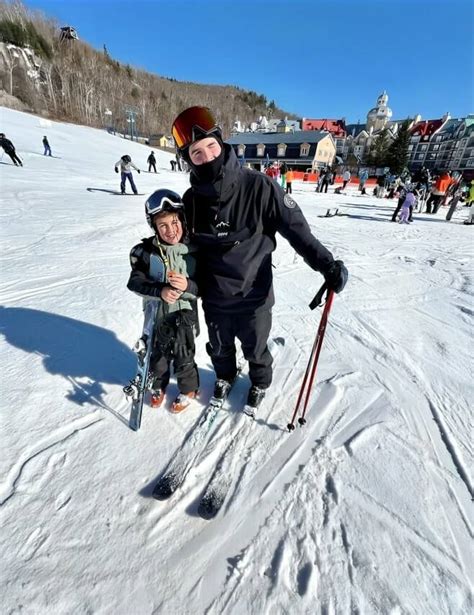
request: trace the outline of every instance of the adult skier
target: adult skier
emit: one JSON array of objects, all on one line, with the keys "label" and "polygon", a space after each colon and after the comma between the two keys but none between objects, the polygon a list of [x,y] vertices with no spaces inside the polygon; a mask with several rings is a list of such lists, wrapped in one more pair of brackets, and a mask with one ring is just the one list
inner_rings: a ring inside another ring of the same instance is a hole
[{"label": "adult skier", "polygon": [[154,171],[156,173],[157,173],[156,166],[156,160],[153,150],[148,157],[147,159],[148,167],[148,172],[151,172],[152,167]]},{"label": "adult skier", "polygon": [[343,190],[344,190],[351,179],[351,173],[349,169],[345,170],[342,177],[343,181],[342,191]]},{"label": "adult skier", "polygon": [[126,180],[128,179],[130,183],[133,192],[136,196],[138,193],[136,186],[134,182],[133,175],[131,169],[134,168],[140,175],[140,169],[134,165],[129,155],[125,155],[114,165],[116,173],[119,173],[119,169],[120,167],[121,179],[120,187],[121,191],[121,194],[126,194],[125,189]]},{"label": "adult skier", "polygon": [[11,141],[7,139],[4,133],[0,133],[0,145],[4,150],[5,153],[10,157],[13,162],[15,166],[23,166],[22,162],[16,153],[15,147]]},{"label": "adult skier", "polygon": [[240,166],[232,146],[223,143],[221,131],[209,109],[204,107],[196,106],[184,110],[174,121],[172,131],[179,153],[189,165],[191,187],[184,195],[185,214],[190,240],[198,246],[198,271],[197,276],[209,337],[208,351],[216,374],[214,396],[219,399],[225,398],[237,373],[235,338],[240,340],[244,356],[248,362],[251,385],[246,404],[256,410],[272,380],[272,358],[267,343],[271,327],[271,309],[274,303],[271,254],[276,246],[275,233],[280,233],[305,260],[311,268],[323,274],[330,289],[340,292],[346,284],[348,273],[342,261],[335,261],[331,253],[312,235],[308,224],[296,202],[266,175]]},{"label": "adult skier", "polygon": [[44,149],[44,153],[45,157],[47,155],[51,156],[52,154],[51,149],[47,136],[44,136],[42,140],[43,145]]}]

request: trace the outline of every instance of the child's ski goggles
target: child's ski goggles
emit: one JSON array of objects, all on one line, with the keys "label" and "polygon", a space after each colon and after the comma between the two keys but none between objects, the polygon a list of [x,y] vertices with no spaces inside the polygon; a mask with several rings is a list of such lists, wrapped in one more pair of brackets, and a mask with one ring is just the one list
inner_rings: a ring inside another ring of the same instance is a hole
[{"label": "child's ski goggles", "polygon": [[176,193],[170,190],[164,189],[160,189],[151,194],[145,203],[146,213],[152,217],[162,212],[167,211],[173,212],[182,209],[184,206],[180,196]]},{"label": "child's ski goggles", "polygon": [[202,136],[211,135],[215,132],[221,133],[215,119],[208,107],[194,106],[183,111],[174,121],[172,127],[172,134],[178,149],[182,149],[188,146],[195,141],[198,135]]}]

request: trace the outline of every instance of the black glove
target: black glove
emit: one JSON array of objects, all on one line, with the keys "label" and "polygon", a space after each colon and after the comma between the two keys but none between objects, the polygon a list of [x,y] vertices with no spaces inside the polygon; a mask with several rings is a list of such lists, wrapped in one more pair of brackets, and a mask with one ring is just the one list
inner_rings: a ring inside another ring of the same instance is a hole
[{"label": "black glove", "polygon": [[138,169],[137,168],[137,173],[140,174],[140,170]]},{"label": "black glove", "polygon": [[342,260],[337,260],[332,263],[324,275],[325,279],[327,285],[329,290],[333,290],[335,293],[341,292],[346,284],[348,279],[348,271],[344,264]]},{"label": "black glove", "polygon": [[119,171],[117,167],[115,167],[115,172],[118,173],[119,173]]}]

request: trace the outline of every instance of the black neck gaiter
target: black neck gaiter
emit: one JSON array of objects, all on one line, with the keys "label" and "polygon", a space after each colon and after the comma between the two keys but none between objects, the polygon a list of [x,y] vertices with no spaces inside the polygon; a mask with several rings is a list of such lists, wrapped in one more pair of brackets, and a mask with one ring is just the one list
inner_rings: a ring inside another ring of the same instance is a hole
[{"label": "black neck gaiter", "polygon": [[211,161],[200,165],[195,165],[191,162],[190,164],[193,174],[196,178],[198,184],[212,184],[219,178],[224,161],[224,156],[225,154],[223,147],[218,157]]}]

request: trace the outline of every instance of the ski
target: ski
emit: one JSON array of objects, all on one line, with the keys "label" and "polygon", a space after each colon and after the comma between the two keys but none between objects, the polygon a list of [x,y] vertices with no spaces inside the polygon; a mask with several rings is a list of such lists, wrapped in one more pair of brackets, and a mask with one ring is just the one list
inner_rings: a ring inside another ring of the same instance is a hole
[{"label": "ski", "polygon": [[137,356],[137,372],[135,376],[123,390],[126,396],[132,398],[132,404],[129,422],[130,428],[136,431],[140,428],[144,398],[149,386],[149,369],[153,346],[153,337],[155,320],[158,310],[158,302],[148,302],[145,312],[145,321],[142,336],[138,341],[134,349]]},{"label": "ski", "polygon": [[247,438],[254,426],[253,418],[244,411],[241,414],[239,424],[238,431],[234,434],[230,445],[221,456],[209,481],[201,498],[198,508],[198,513],[204,520],[211,520],[218,514],[229,492],[235,477],[235,468],[238,462],[241,458],[242,452],[246,447]]},{"label": "ski", "polygon": [[175,491],[182,485],[187,475],[209,440],[216,417],[224,405],[236,381],[242,370],[243,364],[238,364],[237,373],[225,398],[221,399],[212,398],[204,410],[190,434],[181,447],[177,452],[161,477],[156,484],[153,490],[153,497],[158,500],[165,500],[172,496]]},{"label": "ski", "polygon": [[[207,485],[198,507],[198,513],[203,519],[212,520],[219,512],[229,492],[235,477],[235,467],[242,456],[242,452],[247,449],[247,439],[254,427],[254,421],[258,408],[245,404],[238,416],[238,424],[236,432],[232,434],[232,439],[228,448],[223,452]],[[272,340],[270,346],[272,352],[277,358],[279,350],[285,346],[285,339],[280,337]]]}]

